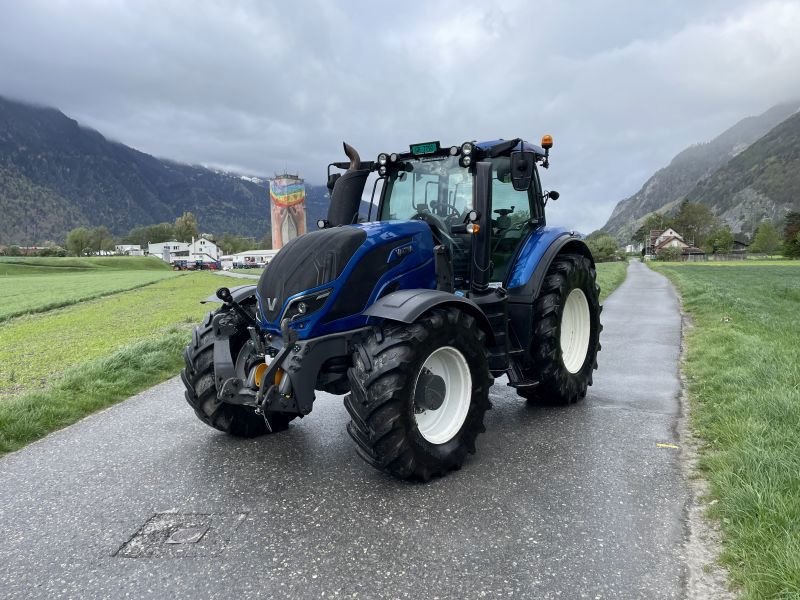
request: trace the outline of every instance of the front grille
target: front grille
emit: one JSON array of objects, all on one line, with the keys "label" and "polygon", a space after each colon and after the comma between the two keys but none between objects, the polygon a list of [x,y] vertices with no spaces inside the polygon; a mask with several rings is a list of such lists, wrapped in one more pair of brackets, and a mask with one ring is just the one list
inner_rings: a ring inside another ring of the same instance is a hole
[{"label": "front grille", "polygon": [[347,263],[366,238],[365,230],[356,227],[337,227],[307,233],[292,240],[278,252],[263,272],[258,284],[262,315],[267,321],[274,322],[279,318],[282,308],[287,298],[302,291],[320,286],[339,277]]}]

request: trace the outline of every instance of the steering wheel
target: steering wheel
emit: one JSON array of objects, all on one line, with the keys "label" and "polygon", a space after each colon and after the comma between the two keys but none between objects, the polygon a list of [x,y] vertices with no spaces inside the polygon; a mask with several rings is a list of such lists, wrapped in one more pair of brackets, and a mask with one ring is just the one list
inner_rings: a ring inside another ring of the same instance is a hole
[{"label": "steering wheel", "polygon": [[441,240],[452,248],[454,243],[453,239],[449,233],[447,224],[439,217],[429,212],[420,212],[411,217],[411,220],[418,220],[426,222],[433,231],[434,235],[439,237]]}]

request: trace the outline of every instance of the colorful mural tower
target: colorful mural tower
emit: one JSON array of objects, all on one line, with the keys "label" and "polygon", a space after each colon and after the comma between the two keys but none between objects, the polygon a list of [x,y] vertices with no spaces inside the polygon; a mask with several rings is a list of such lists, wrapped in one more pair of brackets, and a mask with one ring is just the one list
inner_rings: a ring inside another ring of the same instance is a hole
[{"label": "colorful mural tower", "polygon": [[276,177],[270,181],[271,216],[272,230],[272,248],[277,250],[294,238],[306,232],[305,193],[304,181],[298,176],[285,173]]}]

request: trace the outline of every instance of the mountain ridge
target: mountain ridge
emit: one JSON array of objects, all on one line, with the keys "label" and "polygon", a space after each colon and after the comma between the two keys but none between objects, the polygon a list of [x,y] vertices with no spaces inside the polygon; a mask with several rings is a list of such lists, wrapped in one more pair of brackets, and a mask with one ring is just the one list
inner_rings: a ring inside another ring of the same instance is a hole
[{"label": "mountain ridge", "polygon": [[628,241],[646,216],[654,212],[668,212],[673,209],[696,188],[699,183],[712,175],[760,139],[793,115],[800,109],[800,100],[778,104],[759,115],[744,118],[708,142],[693,144],[677,154],[668,165],[655,172],[635,194],[619,202],[606,223],[601,229],[615,236],[622,241]]},{"label": "mountain ridge", "polygon": [[[73,227],[106,225],[114,235],[123,235],[134,227],[172,221],[186,211],[194,212],[203,231],[263,237],[270,229],[268,179],[227,172],[155,157],[105,137],[100,132],[82,125],[56,108],[21,102],[0,96],[0,210],[6,217],[0,223],[0,243],[33,244],[48,240],[61,241]],[[310,225],[327,214],[327,187],[306,183],[307,220]]]}]

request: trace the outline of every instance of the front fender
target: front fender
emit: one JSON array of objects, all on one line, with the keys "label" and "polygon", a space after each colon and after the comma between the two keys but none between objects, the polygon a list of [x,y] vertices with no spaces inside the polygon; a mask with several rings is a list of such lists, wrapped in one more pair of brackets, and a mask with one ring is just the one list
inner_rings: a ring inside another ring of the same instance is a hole
[{"label": "front fender", "polygon": [[478,305],[467,298],[440,290],[420,289],[409,289],[397,291],[382,297],[365,310],[363,314],[367,316],[406,323],[413,323],[426,312],[438,306],[454,306],[476,318],[481,328],[487,334],[487,346],[494,345],[494,335],[490,322]]},{"label": "front fender", "polygon": [[533,233],[526,239],[515,258],[507,280],[505,286],[509,293],[509,299],[513,302],[533,302],[538,295],[547,272],[554,258],[558,255],[564,253],[579,254],[585,256],[594,264],[594,260],[588,247],[575,232],[570,232],[560,228],[544,228]]}]

